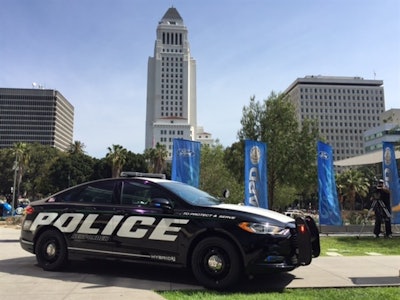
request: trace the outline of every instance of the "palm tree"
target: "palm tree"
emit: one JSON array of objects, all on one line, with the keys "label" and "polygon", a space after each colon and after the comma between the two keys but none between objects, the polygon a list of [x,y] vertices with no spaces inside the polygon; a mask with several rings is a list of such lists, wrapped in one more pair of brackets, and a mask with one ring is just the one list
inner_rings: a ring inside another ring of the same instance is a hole
[{"label": "palm tree", "polygon": [[83,142],[79,141],[74,141],[74,143],[70,144],[70,146],[68,150],[68,153],[73,154],[83,154],[85,153],[84,148],[85,148],[85,144]]},{"label": "palm tree", "polygon": [[165,165],[166,159],[168,155],[168,152],[165,145],[163,145],[158,143],[156,144],[155,153],[155,163],[154,165],[155,173],[162,173],[165,169]]},{"label": "palm tree", "polygon": [[168,156],[168,152],[165,145],[163,145],[159,143],[157,143],[155,147],[156,148],[149,148],[145,150],[144,155],[149,164],[149,172],[158,173],[163,173],[166,167],[165,165],[167,156]]},{"label": "palm tree", "polygon": [[369,180],[360,170],[350,169],[337,176],[337,185],[340,189],[344,191],[344,194],[348,203],[345,205],[348,209],[353,210],[355,209],[355,202],[357,195],[361,197],[365,197],[368,195],[370,184]]},{"label": "palm tree", "polygon": [[154,172],[154,162],[155,152],[155,148],[146,148],[144,152],[144,157],[147,164],[147,168],[150,173]]},{"label": "palm tree", "polygon": [[110,164],[112,169],[112,176],[113,178],[118,177],[126,161],[127,155],[127,150],[120,145],[112,145],[112,147],[108,147],[108,151],[110,151],[106,154],[106,158]]}]

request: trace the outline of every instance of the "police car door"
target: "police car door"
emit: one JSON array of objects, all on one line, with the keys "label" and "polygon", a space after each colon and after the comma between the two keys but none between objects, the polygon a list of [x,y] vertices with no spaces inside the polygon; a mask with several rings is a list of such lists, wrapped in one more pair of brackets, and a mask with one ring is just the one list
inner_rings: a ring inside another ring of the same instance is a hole
[{"label": "police car door", "polygon": [[132,259],[146,261],[161,261],[173,263],[176,262],[178,245],[178,234],[185,220],[176,220],[172,214],[172,210],[161,206],[154,205],[154,199],[158,199],[169,200],[167,193],[152,183],[141,180],[130,179],[123,182],[121,200],[121,204],[118,210],[124,213],[125,217],[121,222],[114,239],[116,240],[116,252]]},{"label": "police car door", "polygon": [[114,244],[112,240],[112,234],[114,209],[115,203],[119,197],[116,193],[118,190],[118,185],[116,181],[100,181],[87,184],[68,191],[61,195],[64,200],[64,205],[63,214],[59,217],[65,219],[65,221],[59,222],[67,239],[70,251],[74,251],[90,255],[95,254],[105,254],[110,253],[113,249]]}]

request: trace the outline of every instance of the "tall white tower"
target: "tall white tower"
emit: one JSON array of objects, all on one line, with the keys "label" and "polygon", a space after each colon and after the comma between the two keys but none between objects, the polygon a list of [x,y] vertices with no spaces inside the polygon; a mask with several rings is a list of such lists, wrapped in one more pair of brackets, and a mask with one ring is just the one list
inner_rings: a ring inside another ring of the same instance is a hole
[{"label": "tall white tower", "polygon": [[169,153],[168,159],[172,157],[173,138],[181,138],[189,140],[196,140],[197,115],[196,104],[196,61],[191,57],[188,36],[188,31],[178,11],[174,7],[170,7],[167,11],[157,26],[157,38],[155,44],[154,57],[149,57],[148,64],[146,131],[145,148],[152,148],[158,143],[165,145]]}]

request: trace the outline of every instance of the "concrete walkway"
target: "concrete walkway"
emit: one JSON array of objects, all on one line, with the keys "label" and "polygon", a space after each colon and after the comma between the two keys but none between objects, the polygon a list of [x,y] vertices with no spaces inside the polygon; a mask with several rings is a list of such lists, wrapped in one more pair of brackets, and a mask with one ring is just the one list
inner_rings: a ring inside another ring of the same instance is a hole
[{"label": "concrete walkway", "polygon": [[[191,274],[183,270],[118,262],[90,261],[74,262],[65,270],[61,272],[46,272],[37,266],[35,257],[22,249],[19,244],[19,230],[0,225],[0,298],[4,300],[27,299],[87,299],[133,299],[156,300],[165,299],[154,291],[203,289],[196,282]],[[315,287],[319,288],[332,287],[391,286],[400,286],[400,256],[383,256],[372,256],[342,257],[320,257],[312,261],[311,265],[299,268],[289,273],[275,274],[242,281],[237,290],[243,292],[259,292],[275,290],[283,290],[287,288],[298,288]]]}]

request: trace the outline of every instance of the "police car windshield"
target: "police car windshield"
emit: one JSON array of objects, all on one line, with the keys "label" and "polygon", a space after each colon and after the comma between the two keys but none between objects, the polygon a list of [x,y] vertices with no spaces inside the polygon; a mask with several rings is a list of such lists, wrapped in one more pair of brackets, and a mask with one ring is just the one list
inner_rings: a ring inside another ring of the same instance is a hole
[{"label": "police car windshield", "polygon": [[178,182],[168,181],[170,182],[160,182],[159,184],[173,193],[177,195],[187,202],[193,205],[206,206],[216,205],[221,203],[221,201],[207,193],[189,185]]}]

